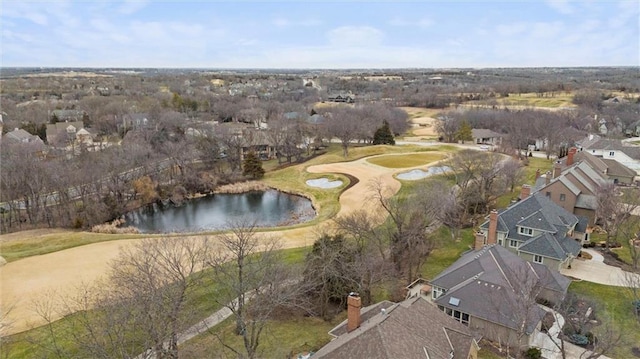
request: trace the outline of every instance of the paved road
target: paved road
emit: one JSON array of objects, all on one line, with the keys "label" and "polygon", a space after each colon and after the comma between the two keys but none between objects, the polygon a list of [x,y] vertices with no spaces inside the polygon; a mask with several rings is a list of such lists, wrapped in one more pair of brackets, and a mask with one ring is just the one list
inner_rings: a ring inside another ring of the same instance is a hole
[{"label": "paved road", "polygon": [[587,281],[607,285],[625,287],[635,287],[640,288],[640,275],[624,271],[617,267],[611,266],[604,263],[604,258],[597,250],[589,249],[585,249],[583,251],[589,253],[593,258],[589,260],[579,259],[574,260],[570,269],[562,269],[560,272],[565,275]]}]

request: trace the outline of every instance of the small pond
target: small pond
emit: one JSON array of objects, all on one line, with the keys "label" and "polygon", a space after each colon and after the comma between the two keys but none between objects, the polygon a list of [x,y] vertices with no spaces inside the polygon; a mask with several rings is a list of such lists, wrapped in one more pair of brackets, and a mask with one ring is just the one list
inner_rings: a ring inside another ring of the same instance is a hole
[{"label": "small pond", "polygon": [[282,226],[300,223],[314,219],[315,211],[309,199],[299,196],[288,194],[274,190],[256,191],[238,194],[218,194],[189,200],[180,206],[168,205],[155,205],[130,212],[125,215],[126,225],[137,227],[142,233],[192,232],[225,229],[231,222],[244,220],[255,221],[257,226],[263,227]]},{"label": "small pond", "polygon": [[327,178],[322,177],[324,178],[320,178],[311,180],[307,180],[306,183],[308,186],[320,188],[324,189],[328,189],[340,187],[343,183],[341,180],[337,180],[331,181]]},{"label": "small pond", "polygon": [[416,169],[406,172],[401,173],[396,176],[398,179],[405,180],[417,180],[425,178],[433,175],[442,174],[452,169],[447,166],[433,166],[435,167],[430,167],[425,171],[420,169]]}]

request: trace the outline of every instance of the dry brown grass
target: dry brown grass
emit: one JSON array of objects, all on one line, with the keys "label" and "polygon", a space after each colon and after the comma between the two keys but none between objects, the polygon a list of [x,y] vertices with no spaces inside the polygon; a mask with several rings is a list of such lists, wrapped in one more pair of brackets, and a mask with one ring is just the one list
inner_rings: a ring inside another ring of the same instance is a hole
[{"label": "dry brown grass", "polygon": [[119,227],[125,223],[125,220],[121,219],[117,219],[109,223],[102,224],[96,225],[91,228],[91,232],[95,233],[112,234],[136,234],[140,233],[138,229],[134,227]]}]

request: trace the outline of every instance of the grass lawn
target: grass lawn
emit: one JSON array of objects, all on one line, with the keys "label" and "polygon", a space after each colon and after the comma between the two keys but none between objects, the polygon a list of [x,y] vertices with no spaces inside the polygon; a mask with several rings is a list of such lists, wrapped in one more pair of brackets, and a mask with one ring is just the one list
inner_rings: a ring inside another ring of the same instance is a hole
[{"label": "grass lawn", "polygon": [[[544,158],[528,157],[529,164],[524,167],[524,177],[522,184],[534,185],[536,172],[539,168],[541,174],[545,174],[547,171],[552,170],[553,162],[552,160],[548,160]],[[508,206],[514,198],[520,197],[521,185],[515,187],[513,192],[509,192],[502,195],[496,200],[496,208],[504,208]]]},{"label": "grass lawn", "polygon": [[613,353],[606,354],[613,358],[632,358],[634,356],[630,349],[634,346],[640,346],[640,321],[633,314],[632,309],[631,300],[624,288],[609,286],[581,281],[583,282],[574,282],[569,286],[569,291],[592,300],[596,302],[599,308],[596,308],[596,316],[602,319],[611,320],[613,327],[625,333],[625,342],[618,346]]},{"label": "grass lawn", "polygon": [[[307,317],[294,317],[296,318],[269,321],[260,339],[259,353],[258,358],[296,358],[297,354],[312,351],[316,351],[331,340],[328,331],[341,322],[344,317],[336,317],[333,321],[327,322],[319,318]],[[204,334],[189,341],[180,347],[180,357],[185,358],[228,357],[237,357],[232,351],[223,347],[216,335]],[[242,353],[244,349],[241,337],[234,334],[235,324],[231,318],[214,328],[216,334],[228,345]]]},{"label": "grass lawn", "polygon": [[3,236],[5,240],[0,241],[0,252],[5,259],[9,262],[32,256],[45,254],[88,244],[106,241],[136,238],[150,237],[150,235],[134,234],[104,234],[78,231],[64,230],[52,230],[48,233],[40,230],[20,232]]},{"label": "grass lawn", "polygon": [[388,168],[405,168],[418,166],[427,164],[444,159],[447,155],[440,153],[419,153],[415,154],[397,155],[388,156],[384,156],[367,159],[367,162],[380,166]]}]

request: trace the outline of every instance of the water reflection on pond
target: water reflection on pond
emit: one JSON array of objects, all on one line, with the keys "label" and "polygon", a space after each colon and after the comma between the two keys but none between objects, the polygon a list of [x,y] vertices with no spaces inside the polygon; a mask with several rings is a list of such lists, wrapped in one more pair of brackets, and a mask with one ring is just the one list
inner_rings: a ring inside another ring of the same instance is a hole
[{"label": "water reflection on pond", "polygon": [[144,233],[191,232],[225,229],[232,221],[246,220],[255,221],[257,226],[265,227],[291,225],[311,220],[315,215],[315,211],[307,198],[288,194],[274,190],[256,191],[238,194],[218,194],[195,199],[188,201],[183,205],[178,207],[170,205],[155,205],[151,208],[144,208],[125,214],[126,225],[134,226]]}]

